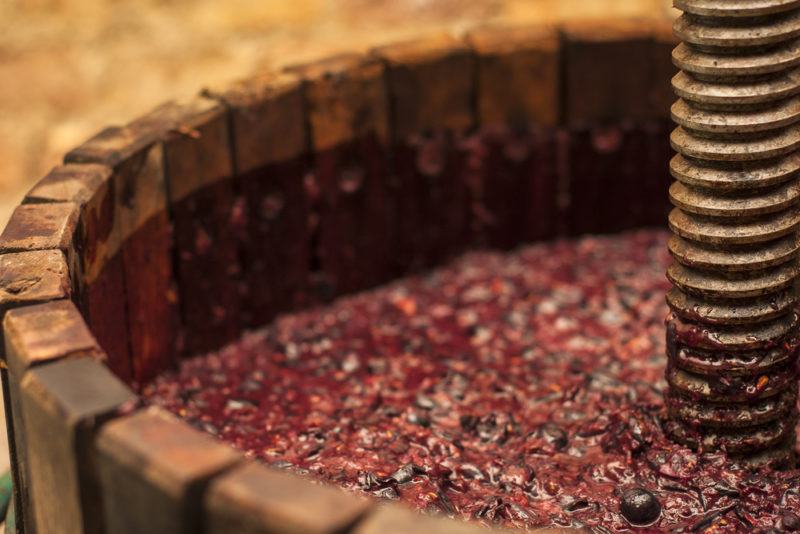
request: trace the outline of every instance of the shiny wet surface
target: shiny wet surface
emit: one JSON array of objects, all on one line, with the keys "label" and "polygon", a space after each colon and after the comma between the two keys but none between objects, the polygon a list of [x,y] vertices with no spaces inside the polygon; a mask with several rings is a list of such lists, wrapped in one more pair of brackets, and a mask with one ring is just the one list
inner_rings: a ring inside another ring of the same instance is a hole
[{"label": "shiny wet surface", "polygon": [[184,361],[178,371],[164,374],[143,390],[148,403],[161,405],[248,454],[271,464],[380,498],[399,499],[421,509],[510,526],[585,525],[598,532],[634,529],[620,511],[622,495],[642,487],[655,496],[662,512],[654,522],[636,531],[732,532],[789,529],[800,522],[800,471],[750,473],[728,463],[723,455],[699,455],[671,443],[663,434],[664,343],[665,291],[670,287],[663,274],[669,262],[664,232],[643,231],[610,237],[595,237],[538,245],[507,253],[473,252],[432,273],[406,278],[373,291],[338,300],[333,305],[282,317],[273,325],[215,353]]}]

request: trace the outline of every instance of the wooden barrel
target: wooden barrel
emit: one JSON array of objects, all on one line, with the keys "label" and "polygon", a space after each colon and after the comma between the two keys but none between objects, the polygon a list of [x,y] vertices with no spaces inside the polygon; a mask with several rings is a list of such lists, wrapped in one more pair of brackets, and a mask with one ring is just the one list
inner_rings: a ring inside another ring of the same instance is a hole
[{"label": "wooden barrel", "polygon": [[269,323],[276,315],[377,285],[476,247],[510,248],[525,242],[664,224],[668,207],[669,116],[672,36],[669,22],[609,21],[554,27],[478,28],[462,36],[436,35],[258,75],[221,91],[207,90],[186,102],[169,102],[126,125],[109,127],[73,150],[26,195],[0,238],[0,313],[3,317],[3,382],[15,482],[18,530],[30,533],[337,533],[478,532],[477,526],[418,516],[397,505],[380,504],[265,467],[157,408],[141,406],[136,388],[182,358],[220,347],[248,329]]}]

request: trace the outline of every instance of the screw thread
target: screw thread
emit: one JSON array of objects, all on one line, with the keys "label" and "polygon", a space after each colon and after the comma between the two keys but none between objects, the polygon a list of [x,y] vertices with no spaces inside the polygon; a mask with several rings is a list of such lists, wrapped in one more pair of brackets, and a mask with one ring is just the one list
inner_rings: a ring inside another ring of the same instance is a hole
[{"label": "screw thread", "polygon": [[678,125],[670,137],[677,154],[669,164],[674,181],[668,193],[675,208],[668,217],[672,234],[668,247],[674,260],[666,273],[673,286],[666,297],[671,310],[667,323],[668,434],[675,440],[696,449],[727,452],[748,462],[782,464],[793,462],[797,413],[798,300],[800,192],[800,0],[674,0],[675,7],[683,11],[673,29],[682,42],[673,52],[673,61],[680,70],[671,83],[679,99],[672,107],[672,118]]}]

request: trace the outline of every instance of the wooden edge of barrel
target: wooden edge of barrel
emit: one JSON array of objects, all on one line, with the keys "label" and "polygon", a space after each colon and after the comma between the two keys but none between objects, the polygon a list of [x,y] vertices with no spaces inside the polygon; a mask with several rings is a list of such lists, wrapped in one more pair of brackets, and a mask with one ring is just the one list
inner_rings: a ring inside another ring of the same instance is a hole
[{"label": "wooden edge of barrel", "polygon": [[8,370],[11,376],[20,379],[31,367],[70,356],[83,356],[92,357],[100,361],[104,360],[105,356],[73,302],[66,299],[62,299],[10,310],[6,313],[3,323]]},{"label": "wooden edge of barrel", "polygon": [[656,58],[656,43],[665,41],[664,21],[647,19],[617,19],[613,20],[573,20],[561,25],[563,53],[563,121],[567,126],[580,128],[613,120],[647,120],[665,118],[668,112],[654,106],[653,93],[663,80],[656,78],[662,75],[653,63]]},{"label": "wooden edge of barrel", "polygon": [[71,294],[68,269],[64,253],[59,250],[32,250],[19,252],[0,253],[0,316],[10,309],[31,304],[36,304],[58,299],[68,298]]},{"label": "wooden edge of barrel", "polygon": [[370,500],[351,494],[339,488],[314,483],[297,475],[274,470],[256,461],[248,461],[213,481],[210,486],[206,499],[209,534],[258,533],[279,532],[283,533],[330,534],[346,532],[366,514],[373,504]]},{"label": "wooden edge of barrel", "polygon": [[[0,254],[0,320],[4,321],[7,311],[21,307],[71,297],[71,289],[66,258],[61,250],[42,250],[17,252]],[[5,327],[0,329],[0,358],[2,362],[0,369],[11,467],[14,484],[14,500],[17,523],[22,529],[32,518],[31,500],[27,498],[28,484],[27,474],[24,465],[26,453],[17,451],[16,445],[20,436],[24,435],[24,427],[19,425],[20,421],[17,397],[10,392],[18,390],[19,383],[16,376],[13,386],[8,370],[5,336]]]},{"label": "wooden edge of barrel", "polygon": [[80,281],[81,263],[75,240],[80,216],[80,204],[71,200],[34,203],[23,203],[16,207],[0,236],[0,253],[19,252],[38,250],[61,250],[65,255],[69,271],[73,292]]},{"label": "wooden edge of barrel", "polygon": [[522,126],[535,125],[554,128],[559,122],[560,98],[560,72],[561,46],[557,27],[542,25],[512,26],[487,25],[467,31],[465,38],[477,56],[477,113],[480,126],[518,125]]},{"label": "wooden edge of barrel", "polygon": [[[232,90],[211,99],[198,98],[196,105],[178,106],[181,111],[173,116],[162,110],[166,126],[161,138],[173,151],[163,156],[176,177],[183,171],[194,180],[171,187],[173,199],[180,199],[197,189],[233,174],[232,168],[240,167],[240,171],[299,154],[307,147],[304,106],[299,95],[300,80],[290,74],[270,75],[270,82],[249,80],[243,84],[251,89]],[[474,90],[474,54],[481,51],[471,49],[456,39],[448,37],[421,40],[378,48],[373,53],[382,60],[388,69],[391,88],[391,116],[403,118],[403,123],[396,128],[395,137],[435,128],[467,129],[477,122],[472,104]],[[65,159],[67,164],[55,170],[32,189],[25,200],[26,204],[74,202],[80,205],[89,204],[94,196],[100,199],[94,208],[99,211],[104,201],[102,190],[109,185],[110,167],[122,166],[144,144],[152,144],[155,140],[148,134],[137,138],[129,144],[106,152],[103,166],[86,162],[99,160],[104,144],[70,152]],[[0,270],[0,314],[10,308],[69,296],[68,271],[61,252],[60,260],[64,267],[47,272],[47,266],[58,262],[53,257],[58,250],[26,251],[0,255],[0,267],[11,266]],[[30,373],[42,371],[57,366],[72,366],[71,359],[54,358],[58,361],[35,367]],[[420,93],[414,93],[411,81],[419,82],[423,88],[437,94],[414,103]],[[203,151],[207,141],[214,149],[210,164],[204,159],[201,165],[196,155]],[[115,127],[103,132],[103,141],[128,134]],[[446,75],[437,76],[444,68],[427,68],[438,63],[453,63],[453,70]],[[235,167],[230,152],[230,134],[226,129],[231,122],[234,130]],[[116,480],[106,480],[102,491],[113,493]],[[249,133],[246,128],[257,124],[263,127],[263,135]],[[565,36],[582,36],[581,29],[566,30]],[[608,38],[613,32],[597,32],[598,42]],[[38,388],[38,379],[30,378],[30,389]],[[289,132],[276,126],[288,124],[295,126]],[[230,121],[222,107],[223,103],[231,111]],[[290,120],[299,108],[299,120]],[[336,128],[331,127],[332,137],[339,134]],[[339,117],[331,117],[337,129]],[[176,420],[171,425],[189,426]],[[283,97],[294,103],[286,107]],[[147,518],[150,510],[145,510],[141,517]],[[234,454],[227,446],[214,443]],[[277,140],[272,144],[263,142],[270,139]],[[206,437],[194,432],[195,438]],[[263,126],[264,119],[273,121]],[[128,132],[137,130],[128,125]],[[119,234],[119,246],[124,241]],[[242,135],[235,134],[239,127]]]},{"label": "wooden edge of barrel", "polygon": [[223,89],[204,89],[201,93],[227,107],[230,115],[233,160],[236,173],[242,175],[269,165],[297,158],[307,150],[309,141],[306,129],[307,123],[306,111],[301,90],[301,81],[297,75],[289,72],[269,72],[260,73],[234,83]]},{"label": "wooden edge of barrel", "polygon": [[16,207],[0,237],[0,253],[7,252],[17,252],[30,250],[58,249],[65,252],[70,248],[78,217],[78,205],[71,202],[61,202],[42,204],[22,204]]},{"label": "wooden edge of barrel", "polygon": [[134,393],[108,370],[98,359],[98,352],[89,352],[87,357],[75,355],[46,363],[40,362],[25,373],[19,386],[21,410],[25,425],[25,441],[29,482],[28,498],[33,510],[37,530],[41,532],[102,532],[102,517],[99,513],[103,496],[98,486],[93,445],[95,431],[109,420],[133,410],[138,402]]},{"label": "wooden edge of barrel", "polygon": [[200,95],[181,101],[171,101],[158,106],[154,110],[130,123],[130,127],[137,130],[153,131],[164,145],[164,162],[170,202],[175,203],[187,197],[193,192],[222,180],[230,179],[233,175],[233,167],[228,126],[228,118],[224,106],[214,99]]},{"label": "wooden edge of barrel", "polygon": [[204,516],[203,495],[209,481],[241,461],[243,457],[231,447],[196,429],[161,408],[151,406],[130,415],[116,419],[102,428],[96,442],[100,480],[103,493],[104,516],[108,530],[117,534],[140,532],[166,532],[185,533],[201,531]]},{"label": "wooden edge of barrel", "polygon": [[[53,179],[53,172],[44,180],[57,180],[62,175],[72,176],[78,174],[86,177],[78,187],[83,197],[78,224],[78,241],[89,246],[82,256],[83,280],[88,284],[94,281],[112,258],[117,255],[126,239],[138,230],[145,221],[166,208],[163,172],[159,170],[160,149],[156,144],[156,132],[125,126],[114,126],[103,130],[66,154],[65,163]],[[94,165],[96,170],[87,176],[84,170],[75,167]]]},{"label": "wooden edge of barrel", "polygon": [[23,204],[29,204],[71,202],[82,205],[89,200],[101,183],[109,179],[113,169],[105,165],[94,163],[71,163],[56,166],[46,175],[33,185],[23,200]]},{"label": "wooden edge of barrel", "polygon": [[371,53],[386,63],[391,117],[393,131],[393,139],[402,141],[415,134],[438,130],[469,131],[476,123],[474,104],[474,92],[475,57],[471,49],[464,41],[445,33],[439,33],[416,39],[372,48]]},{"label": "wooden edge of barrel", "polygon": [[[111,368],[123,378],[146,379],[152,374],[153,362],[169,361],[175,346],[178,320],[177,301],[172,263],[172,242],[165,168],[165,139],[180,127],[184,109],[171,102],[125,125],[106,129],[67,154],[64,167],[95,164],[110,168],[112,172],[94,178],[84,189],[86,199],[81,208],[76,239],[77,257],[73,271],[81,273],[74,283],[84,313],[110,357]],[[118,332],[115,321],[125,322],[128,332]],[[141,317],[156,313],[157,321],[143,321]]]},{"label": "wooden edge of barrel", "polygon": [[316,151],[322,151],[370,135],[375,135],[382,144],[387,145],[390,137],[388,95],[385,79],[384,64],[374,56],[354,52],[327,57],[313,62],[288,66],[286,70],[297,74],[303,82],[312,148]]}]

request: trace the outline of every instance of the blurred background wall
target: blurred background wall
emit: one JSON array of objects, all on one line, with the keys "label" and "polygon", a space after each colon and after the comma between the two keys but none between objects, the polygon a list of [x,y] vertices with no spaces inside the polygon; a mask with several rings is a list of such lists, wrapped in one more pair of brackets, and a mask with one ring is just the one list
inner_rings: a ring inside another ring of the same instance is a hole
[{"label": "blurred background wall", "polygon": [[194,94],[205,85],[219,86],[259,69],[273,68],[345,50],[357,50],[443,28],[456,32],[475,25],[494,22],[528,23],[532,22],[555,23],[571,19],[634,18],[663,18],[672,16],[668,0],[0,0],[0,229],[27,188],[53,166],[67,150],[106,125],[125,122],[165,100]]}]

